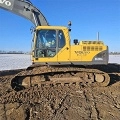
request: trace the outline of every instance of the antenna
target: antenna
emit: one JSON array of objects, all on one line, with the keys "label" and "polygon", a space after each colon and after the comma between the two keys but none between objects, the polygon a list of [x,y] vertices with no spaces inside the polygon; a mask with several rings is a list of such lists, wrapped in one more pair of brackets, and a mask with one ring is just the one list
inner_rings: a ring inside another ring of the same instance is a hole
[{"label": "antenna", "polygon": [[97,32],[97,39],[99,42],[99,32]]}]

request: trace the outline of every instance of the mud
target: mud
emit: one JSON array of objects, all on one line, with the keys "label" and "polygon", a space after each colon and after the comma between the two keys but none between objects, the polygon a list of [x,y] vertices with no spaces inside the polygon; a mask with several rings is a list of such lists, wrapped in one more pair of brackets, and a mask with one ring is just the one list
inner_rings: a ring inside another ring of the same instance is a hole
[{"label": "mud", "polygon": [[62,85],[56,86],[45,86],[41,87],[37,86],[33,87],[17,92],[11,89],[10,83],[10,79],[17,73],[21,71],[17,70],[0,72],[0,120],[120,120],[120,69],[119,65],[116,66],[114,65],[113,69],[110,68],[106,70],[109,74],[111,78],[111,83],[106,87],[93,87],[82,85],[78,86],[72,85],[60,86]]}]

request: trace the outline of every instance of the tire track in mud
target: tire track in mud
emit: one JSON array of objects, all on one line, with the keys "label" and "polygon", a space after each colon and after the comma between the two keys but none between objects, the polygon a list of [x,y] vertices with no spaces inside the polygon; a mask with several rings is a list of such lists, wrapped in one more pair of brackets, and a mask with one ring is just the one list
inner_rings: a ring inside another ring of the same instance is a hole
[{"label": "tire track in mud", "polygon": [[[6,111],[3,115],[12,120],[14,113],[14,112],[19,115],[23,114],[24,116],[24,120],[28,118],[31,120],[41,119],[42,120],[61,120],[61,119],[65,120],[69,119],[71,120],[86,119],[97,120],[108,119],[113,120],[111,119],[119,120],[120,116],[119,111],[120,113],[120,104],[119,102],[120,98],[120,94],[119,92],[120,88],[120,84],[119,82],[114,85],[107,87],[100,87],[96,88],[86,87],[81,87],[77,88],[73,86],[68,86],[50,87],[40,88],[36,86],[37,87],[32,88],[32,92],[31,89],[29,89],[25,91],[15,92],[14,95],[18,94],[18,98],[12,98],[10,102],[5,104],[1,104],[1,105],[5,105],[5,107],[1,110]],[[29,99],[24,99],[22,95],[23,94],[27,94],[27,95]],[[6,106],[10,106],[11,109],[9,109]],[[7,96],[10,97],[10,96],[11,95]],[[14,93],[10,93],[11,94],[12,94]]]}]

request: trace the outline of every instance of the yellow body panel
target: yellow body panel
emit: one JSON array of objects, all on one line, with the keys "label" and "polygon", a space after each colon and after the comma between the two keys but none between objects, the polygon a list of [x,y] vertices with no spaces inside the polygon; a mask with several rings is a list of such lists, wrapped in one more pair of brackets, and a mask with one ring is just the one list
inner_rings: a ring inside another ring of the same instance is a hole
[{"label": "yellow body panel", "polygon": [[[88,43],[92,42],[90,43],[92,44],[82,44],[84,43],[81,43],[85,41],[81,41],[79,44],[80,45],[72,45],[71,48],[71,53],[70,51],[71,55],[69,56],[71,56],[70,60],[73,61],[92,61],[93,57],[99,53],[103,51],[107,50],[107,46],[106,46],[100,41],[95,41],[94,42],[97,42],[93,44],[92,43],[93,42],[94,41],[87,41],[86,42],[90,42]],[[100,44],[97,44],[98,43]]]}]

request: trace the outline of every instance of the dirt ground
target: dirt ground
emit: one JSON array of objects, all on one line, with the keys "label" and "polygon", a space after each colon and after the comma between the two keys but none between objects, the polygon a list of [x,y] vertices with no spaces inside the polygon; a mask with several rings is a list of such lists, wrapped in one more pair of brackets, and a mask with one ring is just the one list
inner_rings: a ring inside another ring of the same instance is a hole
[{"label": "dirt ground", "polygon": [[38,87],[38,86],[27,89],[23,91],[16,92],[11,89],[10,82],[9,80],[19,71],[14,71],[2,73],[0,73],[0,120],[120,120],[120,69],[118,69],[117,73],[111,74],[110,72],[111,79],[111,83],[106,87],[101,87],[75,86],[54,86]]}]

